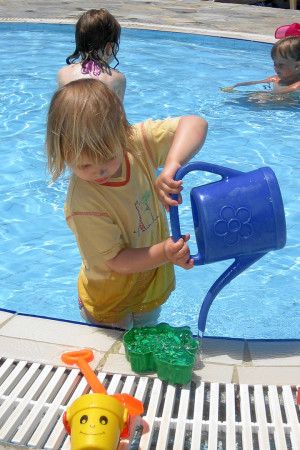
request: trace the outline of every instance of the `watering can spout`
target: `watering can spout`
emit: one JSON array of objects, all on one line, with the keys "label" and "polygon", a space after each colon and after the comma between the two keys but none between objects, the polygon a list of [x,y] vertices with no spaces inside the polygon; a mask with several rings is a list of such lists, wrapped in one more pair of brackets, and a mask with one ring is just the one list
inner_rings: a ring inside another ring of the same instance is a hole
[{"label": "watering can spout", "polygon": [[208,313],[212,303],[220,291],[236,277],[265,255],[267,253],[262,253],[249,256],[242,256],[236,259],[232,265],[219,277],[211,287],[207,293],[202,304],[199,315],[198,322],[198,331],[201,332],[201,336],[203,337],[205,331],[207,318]]}]

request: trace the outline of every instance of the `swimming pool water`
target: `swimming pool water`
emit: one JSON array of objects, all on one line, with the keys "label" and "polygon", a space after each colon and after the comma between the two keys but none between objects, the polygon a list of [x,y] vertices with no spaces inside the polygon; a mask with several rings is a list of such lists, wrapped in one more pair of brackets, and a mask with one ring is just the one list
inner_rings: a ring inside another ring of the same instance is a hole
[{"label": "swimming pool water", "polygon": [[[194,159],[246,171],[269,165],[277,176],[281,189],[285,207],[287,226],[287,244],[284,249],[270,253],[237,278],[218,295],[209,312],[206,333],[211,336],[225,336],[241,338],[300,338],[299,261],[299,221],[300,163],[298,131],[300,110],[298,98],[273,101],[251,95],[244,89],[234,93],[221,93],[220,88],[244,80],[261,79],[272,74],[273,70],[270,54],[271,45],[229,39],[181,34],[123,29],[119,57],[119,69],[127,76],[127,87],[124,104],[130,123],[139,122],[149,117],[162,119],[168,116],[199,114],[209,122],[209,132],[204,148]],[[82,321],[77,308],[77,276],[81,260],[75,241],[64,220],[63,207],[68,181],[67,175],[51,186],[45,168],[44,147],[45,123],[49,101],[56,87],[56,74],[74,48],[74,26],[19,24],[0,24],[0,49],[2,64],[0,70],[1,114],[0,137],[1,161],[0,194],[1,226],[0,308],[26,313],[78,321]],[[176,267],[177,288],[163,307],[161,320],[175,326],[189,325],[196,335],[200,306],[209,288],[230,263],[226,261],[205,266],[199,266],[188,272]],[[180,210],[182,231],[192,233],[191,250],[196,253],[190,210],[189,188],[214,179],[210,174],[193,173],[184,178],[184,203]]]}]

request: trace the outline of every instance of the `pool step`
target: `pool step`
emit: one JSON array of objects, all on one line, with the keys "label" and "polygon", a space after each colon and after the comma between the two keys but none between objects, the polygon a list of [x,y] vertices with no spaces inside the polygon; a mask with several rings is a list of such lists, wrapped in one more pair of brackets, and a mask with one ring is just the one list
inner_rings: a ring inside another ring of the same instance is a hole
[{"label": "pool step", "polygon": [[[245,385],[193,382],[181,387],[168,384],[156,378],[99,373],[98,377],[110,394],[121,392],[133,395],[144,403],[145,414],[132,424],[132,432],[129,440],[122,440],[119,445],[119,450],[132,449],[153,449],[198,450],[205,447],[209,450],[241,448],[245,450],[276,448],[282,450],[291,448],[295,450],[300,449],[300,412],[297,403],[297,386],[281,386]],[[29,448],[70,450],[70,441],[62,422],[62,416],[67,406],[80,396],[90,391],[79,370],[2,358],[0,362],[0,443],[8,443]]]}]

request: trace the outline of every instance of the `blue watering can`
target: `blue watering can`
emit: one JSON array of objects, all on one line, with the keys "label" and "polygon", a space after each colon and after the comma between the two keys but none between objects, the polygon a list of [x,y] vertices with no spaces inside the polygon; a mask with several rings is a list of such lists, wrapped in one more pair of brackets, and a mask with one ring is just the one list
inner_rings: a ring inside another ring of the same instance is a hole
[{"label": "blue watering can", "polygon": [[[210,306],[220,291],[237,276],[270,251],[284,248],[286,241],[286,227],[283,203],[279,186],[275,175],[271,168],[265,167],[246,173],[216,165],[202,162],[191,162],[180,168],[175,175],[175,180],[180,180],[188,173],[192,171],[205,171],[220,175],[221,180],[192,188],[190,194],[192,212],[198,253],[190,257],[194,259],[195,265],[202,265],[228,259],[235,259],[228,269],[220,276],[208,291],[201,307],[198,322],[198,329],[203,335]],[[179,220],[178,207],[170,206],[170,217],[173,240],[177,241],[182,236]],[[178,195],[172,195],[173,199],[178,200]]]}]

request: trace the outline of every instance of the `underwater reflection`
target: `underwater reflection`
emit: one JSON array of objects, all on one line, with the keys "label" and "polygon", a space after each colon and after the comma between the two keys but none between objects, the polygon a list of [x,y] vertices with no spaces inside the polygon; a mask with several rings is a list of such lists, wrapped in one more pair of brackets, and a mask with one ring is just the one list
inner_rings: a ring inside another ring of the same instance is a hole
[{"label": "underwater reflection", "polygon": [[271,110],[269,109],[278,110],[296,110],[300,111],[300,94],[292,95],[288,93],[284,94],[279,94],[275,92],[255,91],[234,91],[232,92],[226,92],[227,98],[224,102],[224,105],[229,106],[234,106],[232,105],[240,106],[246,108],[265,110]]}]

